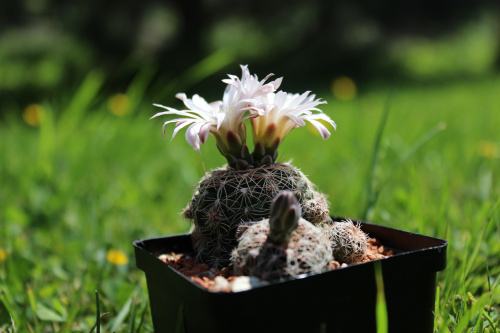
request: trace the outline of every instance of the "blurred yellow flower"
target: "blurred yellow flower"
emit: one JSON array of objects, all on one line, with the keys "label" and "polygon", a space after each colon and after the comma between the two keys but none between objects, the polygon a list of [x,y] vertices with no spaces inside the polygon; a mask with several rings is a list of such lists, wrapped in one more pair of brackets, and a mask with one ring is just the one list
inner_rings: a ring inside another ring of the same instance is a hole
[{"label": "blurred yellow flower", "polygon": [[490,159],[494,159],[500,157],[500,154],[498,146],[493,142],[487,141],[480,141],[478,147],[478,154],[482,157]]},{"label": "blurred yellow flower", "polygon": [[114,115],[119,116],[123,116],[129,113],[130,111],[130,100],[128,96],[124,94],[117,94],[113,96],[112,96],[109,101],[109,106],[110,110]]},{"label": "blurred yellow flower", "polygon": [[120,250],[116,249],[112,249],[107,252],[107,253],[106,257],[107,261],[113,264],[118,265],[124,265],[128,263],[128,258],[125,253]]},{"label": "blurred yellow flower", "polygon": [[0,249],[0,262],[2,262],[6,260],[7,256],[7,254],[5,250],[1,248]]},{"label": "blurred yellow flower", "polygon": [[43,117],[44,110],[42,106],[38,104],[29,104],[25,109],[23,113],[23,118],[25,122],[29,125],[34,127],[38,127],[40,124]]},{"label": "blurred yellow flower", "polygon": [[357,88],[355,82],[351,78],[344,76],[333,79],[331,89],[334,96],[338,99],[343,101],[347,101],[351,100],[356,97],[357,92]]}]

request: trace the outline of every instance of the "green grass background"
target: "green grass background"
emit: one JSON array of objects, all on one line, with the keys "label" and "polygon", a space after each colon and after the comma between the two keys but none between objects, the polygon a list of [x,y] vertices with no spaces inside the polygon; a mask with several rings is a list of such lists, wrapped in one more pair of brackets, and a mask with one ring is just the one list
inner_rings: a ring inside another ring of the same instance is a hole
[{"label": "green grass background", "polygon": [[[99,292],[102,330],[108,332],[152,332],[144,274],[135,267],[132,244],[133,240],[187,231],[190,225],[179,214],[192,195],[192,187],[208,170],[224,164],[211,137],[199,155],[189,147],[181,134],[169,143],[172,127],[168,128],[165,140],[161,138],[162,119],[147,120],[156,112],[153,102],[181,107],[172,100],[149,100],[145,96],[146,78],[139,76],[125,92],[130,99],[130,112],[120,118],[109,111],[109,97],[99,94],[105,79],[97,72],[91,72],[75,92],[59,100],[42,103],[44,111],[40,127],[31,127],[24,122],[21,113],[7,113],[0,127],[0,247],[6,257],[0,261],[0,332],[90,332],[96,321],[95,289]],[[355,99],[345,102],[337,101],[328,89],[315,93],[329,102],[323,110],[337,122],[338,128],[326,142],[307,127],[294,130],[286,138],[280,150],[280,160],[293,160],[329,198],[332,215],[366,219],[370,222],[449,239],[447,270],[439,273],[436,306],[436,332],[499,331],[500,227],[500,81],[498,77],[458,81],[449,83],[376,85],[360,88]],[[127,265],[114,265],[105,259],[109,249],[122,250],[129,258]],[[389,110],[379,145],[376,145],[377,132],[388,104]],[[367,193],[373,193],[375,199],[367,206]],[[374,151],[377,163],[372,164]]]}]

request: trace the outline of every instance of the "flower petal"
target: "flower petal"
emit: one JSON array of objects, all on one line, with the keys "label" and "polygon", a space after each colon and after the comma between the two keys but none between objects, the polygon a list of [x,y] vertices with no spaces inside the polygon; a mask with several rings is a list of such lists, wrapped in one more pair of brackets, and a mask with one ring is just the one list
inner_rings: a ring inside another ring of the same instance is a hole
[{"label": "flower petal", "polygon": [[[182,120],[184,121],[180,121],[177,123],[172,135],[171,140],[173,140],[173,139],[178,132],[183,128],[192,123],[194,121],[188,121]],[[168,123],[167,121],[164,125]],[[165,134],[165,129],[164,132]]]},{"label": "flower petal", "polygon": [[200,152],[200,146],[199,133],[202,123],[193,123],[187,130],[185,136],[186,140],[190,145],[194,149],[198,152]]},{"label": "flower petal", "polygon": [[312,120],[310,119],[317,120],[323,120],[327,122],[336,130],[336,123],[327,115],[323,113],[318,113],[320,114],[316,114],[309,116],[307,116],[301,117],[308,121]]},{"label": "flower petal", "polygon": [[173,114],[185,116],[197,119],[203,119],[200,115],[191,113],[189,113],[194,111],[190,110],[178,110],[161,105],[157,104],[152,104],[155,106],[163,108],[169,110],[169,111],[160,112],[151,117],[150,119],[163,115],[173,115]]},{"label": "flower petal", "polygon": [[201,144],[204,144],[206,141],[210,132],[210,130],[212,123],[210,122],[205,122],[200,128],[200,130],[198,134]]},{"label": "flower petal", "polygon": [[223,122],[226,116],[226,114],[224,113],[218,113],[216,114],[217,122],[217,130],[219,129]]},{"label": "flower petal", "polygon": [[303,117],[299,117],[289,114],[285,115],[299,126],[302,127],[306,125],[305,121],[301,118]]},{"label": "flower petal", "polygon": [[328,130],[321,122],[311,119],[307,120],[316,128],[321,135],[324,141],[325,140],[329,138],[331,134]]},{"label": "flower petal", "polygon": [[192,112],[196,113],[202,117],[206,120],[210,119],[212,115],[213,111],[214,112],[210,106],[203,98],[198,95],[194,95],[192,99],[186,99],[185,98],[184,103]]},{"label": "flower petal", "polygon": [[284,77],[281,77],[269,83],[273,85],[274,89],[275,92],[280,86],[282,82],[283,78]]},{"label": "flower petal", "polygon": [[199,108],[205,111],[213,111],[213,110],[210,104],[207,103],[205,99],[196,94],[194,94],[192,100],[194,105]]},{"label": "flower petal", "polygon": [[222,101],[216,101],[211,103],[210,102],[210,107],[215,111],[219,111],[222,104]]},{"label": "flower petal", "polygon": [[185,93],[178,93],[174,96],[177,98],[183,101],[186,99],[187,99],[187,97]]}]

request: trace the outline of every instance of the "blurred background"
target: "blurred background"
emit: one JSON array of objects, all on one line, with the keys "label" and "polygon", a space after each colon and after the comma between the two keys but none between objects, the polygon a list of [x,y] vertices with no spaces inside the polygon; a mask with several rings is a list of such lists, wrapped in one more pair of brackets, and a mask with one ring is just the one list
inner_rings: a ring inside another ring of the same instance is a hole
[{"label": "blurred background", "polygon": [[[306,2],[297,0],[268,2],[263,9],[261,2],[216,0],[162,1],[150,0],[138,1],[56,0],[24,0],[20,1],[1,1],[0,7],[0,104],[2,113],[23,108],[30,103],[50,99],[63,99],[61,92],[76,88],[88,70],[99,69],[106,77],[105,91],[116,92],[125,89],[138,72],[150,70],[153,76],[148,84],[148,94],[155,98],[165,96],[174,81],[177,91],[189,90],[200,91],[196,84],[202,84],[206,96],[215,84],[202,82],[210,74],[239,73],[238,64],[251,64],[250,69],[257,73],[294,74],[287,81],[289,90],[311,89],[331,84],[333,78],[341,76],[352,78],[356,83],[371,82],[419,81],[472,79],[498,71],[500,67],[500,35],[499,2],[495,0],[428,0],[407,2],[350,0],[346,1],[311,0]],[[185,71],[204,60],[203,71]]]},{"label": "blurred background", "polygon": [[198,93],[209,101],[221,100],[227,73],[240,76],[242,63],[262,79],[270,72],[284,78],[280,90],[301,93],[309,89],[329,103],[320,108],[339,125],[329,140],[323,142],[311,126],[292,131],[280,147],[280,161],[292,160],[328,198],[332,215],[368,220],[375,223],[450,240],[448,268],[440,277],[436,313],[437,332],[462,332],[461,327],[488,324],[485,313],[468,314],[474,296],[478,299],[475,310],[488,302],[492,310],[486,314],[500,328],[500,293],[490,294],[500,283],[500,0],[430,0],[408,1],[316,0],[261,1],[193,0],[161,1],[35,0],[0,0],[0,332],[91,332],[96,323],[95,290],[99,292],[103,332],[153,332],[144,275],[135,265],[132,244],[134,240],[188,231],[191,225],[179,214],[191,198],[193,187],[206,172],[225,163],[210,137],[199,153],[190,148],[181,133],[170,143],[173,124],[162,141],[161,124],[170,118],[148,119],[158,111],[153,102],[181,109],[183,104],[174,98],[177,92]]}]

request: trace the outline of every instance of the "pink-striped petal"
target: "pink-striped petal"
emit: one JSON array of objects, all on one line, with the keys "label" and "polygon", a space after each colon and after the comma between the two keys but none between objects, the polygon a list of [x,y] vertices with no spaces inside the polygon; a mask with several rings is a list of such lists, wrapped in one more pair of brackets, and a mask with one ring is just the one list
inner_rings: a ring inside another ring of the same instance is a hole
[{"label": "pink-striped petal", "polygon": [[206,141],[210,132],[211,124],[212,126],[211,122],[207,122],[201,126],[198,135],[199,139],[201,143],[201,144],[205,144]]},{"label": "pink-striped petal", "polygon": [[194,149],[198,152],[200,152],[200,142],[198,133],[202,124],[198,123],[193,123],[187,130],[185,136],[186,140],[190,145]]}]

